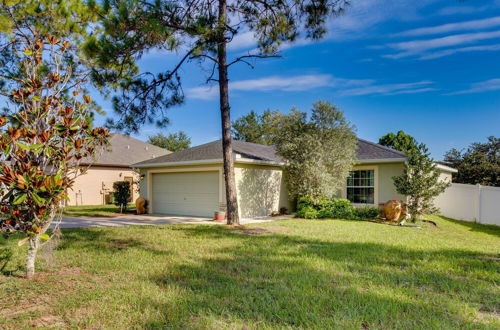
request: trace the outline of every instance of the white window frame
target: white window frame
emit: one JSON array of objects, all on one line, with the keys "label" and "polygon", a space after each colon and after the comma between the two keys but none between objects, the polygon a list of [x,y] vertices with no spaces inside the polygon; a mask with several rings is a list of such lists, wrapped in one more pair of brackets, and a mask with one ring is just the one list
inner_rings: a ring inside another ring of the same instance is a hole
[{"label": "white window frame", "polygon": [[[373,170],[374,172],[374,186],[373,184],[374,192],[374,200],[373,204],[369,203],[351,203],[355,206],[377,206],[379,202],[378,201],[378,188],[379,184],[378,179],[378,166],[374,165],[367,165],[365,166],[355,166],[351,171]],[[348,199],[347,198],[347,188],[348,190],[347,182],[347,178],[346,180],[344,194],[344,198]],[[362,186],[364,187],[359,186],[359,188],[372,188],[367,186]],[[349,187],[352,188],[354,187]]]}]

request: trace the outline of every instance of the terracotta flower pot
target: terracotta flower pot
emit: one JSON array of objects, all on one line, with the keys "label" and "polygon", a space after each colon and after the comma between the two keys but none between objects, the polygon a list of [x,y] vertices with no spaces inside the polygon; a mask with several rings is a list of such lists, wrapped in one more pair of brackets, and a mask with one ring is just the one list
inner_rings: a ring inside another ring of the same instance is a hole
[{"label": "terracotta flower pot", "polygon": [[214,214],[214,220],[218,221],[222,221],[225,220],[225,212],[221,211],[216,211]]}]

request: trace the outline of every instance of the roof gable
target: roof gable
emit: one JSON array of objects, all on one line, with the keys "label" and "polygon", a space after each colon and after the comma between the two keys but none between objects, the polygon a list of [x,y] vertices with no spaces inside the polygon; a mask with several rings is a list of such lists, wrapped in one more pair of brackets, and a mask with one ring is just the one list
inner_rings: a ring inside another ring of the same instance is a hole
[{"label": "roof gable", "polygon": [[357,154],[357,159],[365,161],[367,160],[396,159],[406,158],[406,154],[402,152],[382,145],[358,138],[357,147],[358,145]]},{"label": "roof gable", "polygon": [[140,162],[154,159],[171,153],[170,151],[131,137],[117,133],[113,133],[110,139],[110,145],[107,150],[93,160],[94,159],[88,159],[82,162],[84,163],[94,165],[104,165],[125,166],[127,167],[133,164]]}]

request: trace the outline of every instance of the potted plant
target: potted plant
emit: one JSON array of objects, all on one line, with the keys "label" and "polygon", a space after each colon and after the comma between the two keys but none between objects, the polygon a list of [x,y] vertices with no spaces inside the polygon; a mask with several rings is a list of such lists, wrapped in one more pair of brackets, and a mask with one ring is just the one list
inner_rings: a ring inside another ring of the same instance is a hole
[{"label": "potted plant", "polygon": [[225,218],[226,213],[223,211],[215,211],[214,216],[214,220],[218,221],[222,221],[226,219]]}]

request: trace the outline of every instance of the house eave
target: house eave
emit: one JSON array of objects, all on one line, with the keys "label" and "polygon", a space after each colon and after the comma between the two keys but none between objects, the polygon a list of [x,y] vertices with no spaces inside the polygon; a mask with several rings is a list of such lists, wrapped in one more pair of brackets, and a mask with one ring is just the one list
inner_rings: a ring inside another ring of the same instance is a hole
[{"label": "house eave", "polygon": [[131,166],[127,165],[119,164],[113,164],[95,163],[81,163],[83,164],[79,164],[79,166],[93,168],[98,167],[117,168],[130,169]]},{"label": "house eave", "polygon": [[382,163],[398,163],[405,162],[406,160],[406,158],[385,158],[383,159],[368,159],[358,160],[357,159],[356,164],[363,164]]},{"label": "house eave", "polygon": [[[190,165],[199,165],[220,164],[224,163],[222,159],[209,159],[207,160],[198,160],[184,161],[172,162],[156,163],[138,164],[134,164],[130,166],[133,168],[145,168],[168,167]],[[282,166],[286,164],[283,162],[270,161],[249,159],[247,158],[237,158],[233,161],[236,163],[253,164],[259,165],[278,166]]]},{"label": "house eave", "polygon": [[436,164],[436,168],[440,169],[440,170],[452,173],[457,173],[458,171],[457,169],[441,164]]},{"label": "house eave", "polygon": [[[135,168],[146,168],[165,167],[169,167],[189,165],[200,165],[219,164],[224,161],[221,159],[209,159],[207,160],[194,160],[188,161],[168,162],[158,163],[136,164],[131,165],[130,167]],[[244,158],[235,157],[234,161],[235,163],[252,164],[258,165],[277,166],[282,166],[286,165],[286,162],[271,161],[259,160]],[[389,158],[385,159],[375,159],[357,160],[355,164],[387,163],[398,163],[405,162],[407,158]]]}]

